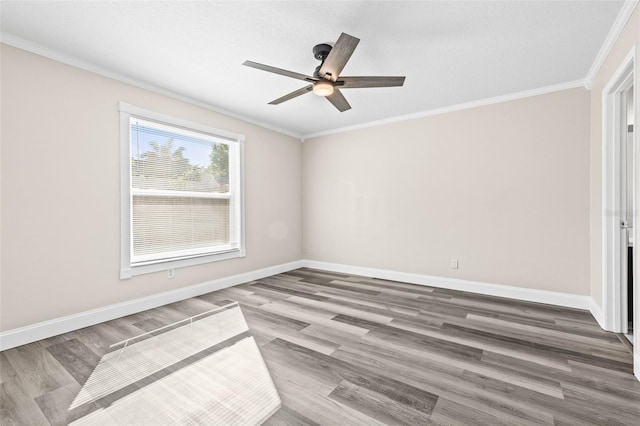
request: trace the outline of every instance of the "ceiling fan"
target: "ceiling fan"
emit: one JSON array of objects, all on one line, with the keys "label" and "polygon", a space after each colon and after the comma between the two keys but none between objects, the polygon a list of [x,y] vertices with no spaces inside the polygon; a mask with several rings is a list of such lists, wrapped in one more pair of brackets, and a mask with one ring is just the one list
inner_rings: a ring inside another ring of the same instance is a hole
[{"label": "ceiling fan", "polygon": [[339,89],[354,88],[392,87],[403,85],[405,77],[371,76],[357,76],[341,77],[340,73],[353,53],[360,40],[343,32],[333,47],[327,44],[319,44],[313,47],[314,57],[322,62],[310,76],[246,60],[243,65],[312,83],[304,87],[272,101],[268,104],[276,105],[312,91],[316,95],[326,97],[341,113],[352,108]]}]

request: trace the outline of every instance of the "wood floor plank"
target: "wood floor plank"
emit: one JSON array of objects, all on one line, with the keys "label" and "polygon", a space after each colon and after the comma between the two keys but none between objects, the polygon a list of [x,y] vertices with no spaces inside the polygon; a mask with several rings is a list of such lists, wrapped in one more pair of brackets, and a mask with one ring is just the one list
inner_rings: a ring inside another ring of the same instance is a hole
[{"label": "wood floor plank", "polygon": [[6,361],[8,365],[8,370],[13,377],[12,383],[19,385],[23,393],[32,398],[57,388],[74,382],[74,377],[38,342],[35,342],[30,344],[22,346],[3,352]]},{"label": "wood floor plank", "polygon": [[395,289],[391,287],[386,287],[378,285],[373,285],[361,282],[355,282],[340,280],[334,280],[329,283],[329,285],[334,286],[338,285],[360,290],[368,290],[374,293],[385,295],[391,295],[411,299],[416,299],[422,295],[431,294],[429,293],[413,292],[400,289]]},{"label": "wood floor plank", "polygon": [[270,277],[259,279],[259,282],[271,285],[279,288],[280,289],[291,289],[307,294],[319,294],[317,286],[310,286],[304,283],[298,282],[300,281],[275,279]]},{"label": "wood floor plank", "polygon": [[365,298],[352,295],[346,295],[338,290],[333,289],[323,290],[316,294],[327,297],[349,306],[360,309],[367,309],[371,312],[377,312],[381,314],[402,314],[412,316],[418,315],[420,311],[417,309],[406,308],[399,306],[395,306],[374,301],[369,298]]},{"label": "wood floor plank", "polygon": [[0,353],[0,374],[1,396],[0,424],[65,424],[84,415],[76,409],[69,418],[69,406],[86,378],[94,370],[108,345],[232,302],[237,300],[283,402],[280,410],[267,421],[266,425],[423,425],[640,425],[640,383],[632,374],[632,353],[616,334],[604,332],[588,312],[452,290],[303,268],[138,313]]},{"label": "wood floor plank", "polygon": [[32,398],[22,392],[22,389],[16,384],[9,382],[0,383],[0,418],[2,426],[22,426],[27,425],[40,426],[38,425],[48,426],[49,422]]},{"label": "wood floor plank", "polygon": [[421,404],[421,409],[415,409],[402,403],[400,403],[368,388],[359,386],[348,381],[344,380],[337,386],[329,396],[331,398],[368,415],[389,424],[410,425],[423,424],[427,422],[430,414],[437,399],[425,401],[426,404]]},{"label": "wood floor plank", "polygon": [[315,278],[303,278],[300,282],[312,285],[318,285],[324,287],[334,288],[353,293],[360,294],[377,296],[380,295],[380,291],[365,288],[358,285],[354,283],[341,284],[337,282],[324,280]]},{"label": "wood floor plank", "polygon": [[300,297],[306,300],[325,301],[329,299],[323,296],[319,296],[312,292],[306,292],[297,290],[290,288],[285,288],[282,286],[278,286],[260,281],[256,283],[251,285],[252,290],[256,288],[269,291],[274,291],[280,293],[287,294],[293,296],[302,296]]},{"label": "wood floor plank", "polygon": [[570,372],[571,370],[567,360],[555,353],[547,353],[508,342],[484,339],[480,336],[472,335],[467,335],[461,336],[456,333],[452,333],[439,329],[435,330],[430,327],[422,327],[413,323],[401,322],[394,321],[389,325],[399,328],[460,344],[467,345],[483,350],[483,354],[497,354],[514,358],[515,359],[524,359],[555,371],[565,371]]},{"label": "wood floor plank", "polygon": [[8,359],[6,353],[8,352],[0,352],[0,383],[4,383],[10,381],[14,381],[17,377],[17,373],[15,369],[11,365]]},{"label": "wood floor plank", "polygon": [[349,274],[344,274],[308,268],[302,268],[282,274],[285,276],[289,276],[298,277],[302,279],[309,278],[313,278],[322,281],[329,282],[338,279],[343,279],[349,277]]},{"label": "wood floor plank", "polygon": [[290,318],[286,316],[271,312],[255,308],[251,306],[241,308],[246,319],[250,324],[252,323],[271,326],[271,328],[279,330],[288,329],[295,331],[299,331],[309,326],[310,323]]},{"label": "wood floor plank", "polygon": [[68,410],[82,387],[77,383],[64,386],[39,396],[34,400],[48,421],[53,426],[58,426],[67,425],[75,419],[90,413],[98,408],[95,403],[86,404],[79,409],[75,410]]},{"label": "wood floor plank", "polygon": [[621,401],[627,401],[632,404],[636,401],[640,400],[640,382],[626,382],[619,380],[615,380],[615,386],[611,380],[603,379],[593,374],[580,374],[580,370],[574,366],[570,372],[556,370],[533,363],[529,361],[501,355],[489,353],[483,356],[483,362],[507,373],[514,374],[518,371],[522,374],[543,379],[547,379],[559,382],[563,389],[568,385],[574,385],[583,389],[591,389],[609,395],[613,395]]},{"label": "wood floor plank", "polygon": [[325,311],[320,311],[316,309],[311,309],[292,303],[286,303],[286,300],[280,300],[278,301],[259,306],[259,309],[263,311],[288,317],[302,322],[315,323],[323,323],[333,318],[336,315]]},{"label": "wood floor plank", "polygon": [[444,323],[442,329],[460,335],[478,335],[485,339],[505,342],[535,350],[547,352],[564,358],[596,365],[605,365],[610,369],[614,369],[619,371],[632,373],[632,360],[627,357],[627,362],[623,362],[593,355],[583,353],[578,350],[573,350],[527,340],[509,337],[504,334],[500,334],[482,331],[475,328],[471,324],[467,327],[463,327]]},{"label": "wood floor plank", "polygon": [[618,394],[610,394],[597,389],[588,388],[568,383],[562,384],[565,400],[574,400],[581,406],[585,405],[591,407],[595,404],[600,407],[607,407],[607,411],[616,413],[616,419],[609,419],[610,422],[620,419],[626,420],[627,422],[640,421],[640,404],[638,404],[637,396],[628,394],[625,397]]},{"label": "wood floor plank", "polygon": [[316,422],[284,405],[262,425],[267,426],[319,426],[319,423]]},{"label": "wood floor plank", "polygon": [[46,349],[66,370],[70,375],[72,375],[79,384],[84,384],[91,374],[94,368],[100,362],[100,357],[80,341],[76,339],[72,339],[68,341],[51,346]]},{"label": "wood floor plank", "polygon": [[485,331],[496,332],[504,335],[540,343],[592,354],[598,350],[602,356],[610,355],[613,359],[624,360],[628,358],[628,350],[619,342],[587,337],[580,335],[572,335],[569,340],[567,333],[558,331],[553,329],[542,329],[529,325],[517,323],[513,323],[496,318],[483,317],[470,314],[467,319],[476,324],[468,326],[474,328],[481,324],[485,325],[485,327],[479,328]]},{"label": "wood floor plank", "polygon": [[251,330],[256,331],[266,336],[270,336],[269,342],[270,342],[277,338],[306,348],[326,355],[329,355],[335,351],[339,346],[335,341],[335,339],[328,339],[323,336],[297,332],[285,329],[278,330],[274,330],[271,328],[265,328],[263,324],[250,323]]},{"label": "wood floor plank", "polygon": [[[348,281],[373,284],[383,288],[392,288],[398,290],[402,290],[403,292],[419,294],[429,294],[433,293],[434,289],[433,287],[421,286],[417,286],[413,284],[404,283],[400,282],[380,279],[370,278],[366,278],[358,276],[349,276],[341,279]],[[445,295],[443,296],[449,298],[451,296]]]},{"label": "wood floor plank", "polygon": [[504,419],[486,413],[464,404],[457,403],[441,397],[439,399],[429,420],[428,425],[439,426],[443,425],[452,426],[479,425],[506,426],[511,426],[512,423]]},{"label": "wood floor plank", "polygon": [[386,424],[357,410],[352,408],[321,394],[311,392],[306,388],[290,382],[285,386],[281,386],[279,393],[284,405],[285,405],[311,419],[321,425],[333,425],[337,426],[352,425],[382,426]]},{"label": "wood floor plank", "polygon": [[[460,380],[464,372],[458,362],[453,362],[445,357],[433,356],[416,350],[412,351],[392,344],[384,345],[377,341],[372,347],[377,348],[376,352],[369,350],[359,351],[352,348],[342,348],[334,353],[333,356],[375,371],[385,371],[386,374],[426,391],[476,409],[488,414],[507,420],[512,424],[551,424],[551,415],[534,409],[529,404],[507,398],[488,392],[481,386]],[[387,347],[387,351],[379,351],[383,347]]]},{"label": "wood floor plank", "polygon": [[401,329],[387,325],[339,314],[333,320],[342,322],[369,330],[368,336],[381,338],[392,342],[396,342],[413,348],[424,349],[428,348],[429,351],[440,353],[450,357],[468,359],[480,359],[482,355],[482,350],[470,346],[452,342],[445,340]]},{"label": "wood floor plank", "polygon": [[348,315],[370,321],[382,323],[390,323],[394,318],[388,315],[382,315],[377,313],[373,313],[366,309],[358,309],[346,306],[343,304],[333,302],[328,298],[324,298],[324,300],[312,299],[302,298],[304,297],[293,296],[288,300],[291,302],[306,306],[319,308],[336,315],[341,314]]}]

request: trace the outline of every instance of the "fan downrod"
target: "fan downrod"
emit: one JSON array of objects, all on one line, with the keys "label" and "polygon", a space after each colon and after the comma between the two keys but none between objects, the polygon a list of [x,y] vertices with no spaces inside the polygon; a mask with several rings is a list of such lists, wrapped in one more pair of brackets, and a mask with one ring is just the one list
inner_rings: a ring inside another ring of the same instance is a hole
[{"label": "fan downrod", "polygon": [[313,74],[313,77],[320,78],[319,71],[321,67],[332,48],[332,46],[328,44],[319,44],[313,47],[313,54],[315,59],[321,61],[321,65],[317,66]]}]

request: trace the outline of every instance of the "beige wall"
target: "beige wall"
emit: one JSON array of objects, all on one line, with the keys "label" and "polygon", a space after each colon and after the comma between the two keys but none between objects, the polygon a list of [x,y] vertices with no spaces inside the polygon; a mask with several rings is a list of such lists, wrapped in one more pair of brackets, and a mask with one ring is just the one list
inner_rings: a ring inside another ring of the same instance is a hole
[{"label": "beige wall", "polygon": [[[306,259],[385,269],[584,295],[589,295],[589,94],[586,89],[579,88],[498,104],[311,139],[303,146],[303,252]],[[460,269],[449,268],[451,258],[459,259]]]},{"label": "beige wall", "polygon": [[[640,15],[636,11],[595,79],[591,92],[575,89],[493,105],[311,139],[301,145],[297,139],[4,45],[1,51],[1,222],[2,236],[0,330],[6,330],[239,273],[306,258],[323,261],[586,295],[601,303],[601,90],[633,44],[640,40]],[[171,281],[162,272],[119,281],[119,224],[118,101],[246,135],[247,257],[180,269]],[[449,269],[451,258],[460,259],[460,270]]]},{"label": "beige wall", "polygon": [[[590,267],[591,296],[600,307],[602,307],[602,216],[603,209],[602,202],[602,91],[633,46],[640,41],[640,12],[637,7],[594,79],[591,90],[591,139],[590,164]],[[640,73],[636,71],[636,88],[640,83]],[[637,110],[635,123],[640,123],[637,119],[640,115]],[[636,250],[636,265],[640,261]],[[640,192],[638,192],[637,199],[640,199]],[[640,184],[636,189],[640,191]]]},{"label": "beige wall", "polygon": [[[1,59],[2,222],[1,301],[1,330],[6,330],[231,275],[301,259],[301,143],[296,139],[238,120],[7,46],[2,44]],[[150,274],[119,281],[120,222],[119,181],[119,126],[118,101],[221,129],[246,135],[246,229],[247,257],[175,270],[176,278],[168,280],[165,273]]]}]

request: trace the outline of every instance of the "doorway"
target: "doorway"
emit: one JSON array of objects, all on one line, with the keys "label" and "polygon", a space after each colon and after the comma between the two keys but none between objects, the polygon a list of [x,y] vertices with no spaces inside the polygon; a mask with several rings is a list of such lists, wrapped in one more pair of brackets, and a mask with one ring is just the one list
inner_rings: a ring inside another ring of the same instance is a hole
[{"label": "doorway", "polygon": [[636,206],[637,180],[637,138],[634,130],[637,104],[635,77],[636,71],[636,47],[634,46],[604,89],[603,94],[603,253],[603,326],[605,330],[623,334],[634,347],[634,369],[636,376],[640,379],[640,350],[638,342],[638,282],[636,273],[637,267],[638,250],[635,246],[638,242]]},{"label": "doorway", "polygon": [[621,224],[623,243],[622,263],[625,269],[621,278],[621,317],[621,332],[632,345],[633,343],[634,330],[633,315],[633,302],[634,240],[633,236],[634,224],[635,171],[634,158],[634,122],[635,118],[634,99],[634,85],[620,93],[622,123],[620,160],[621,170]]}]

